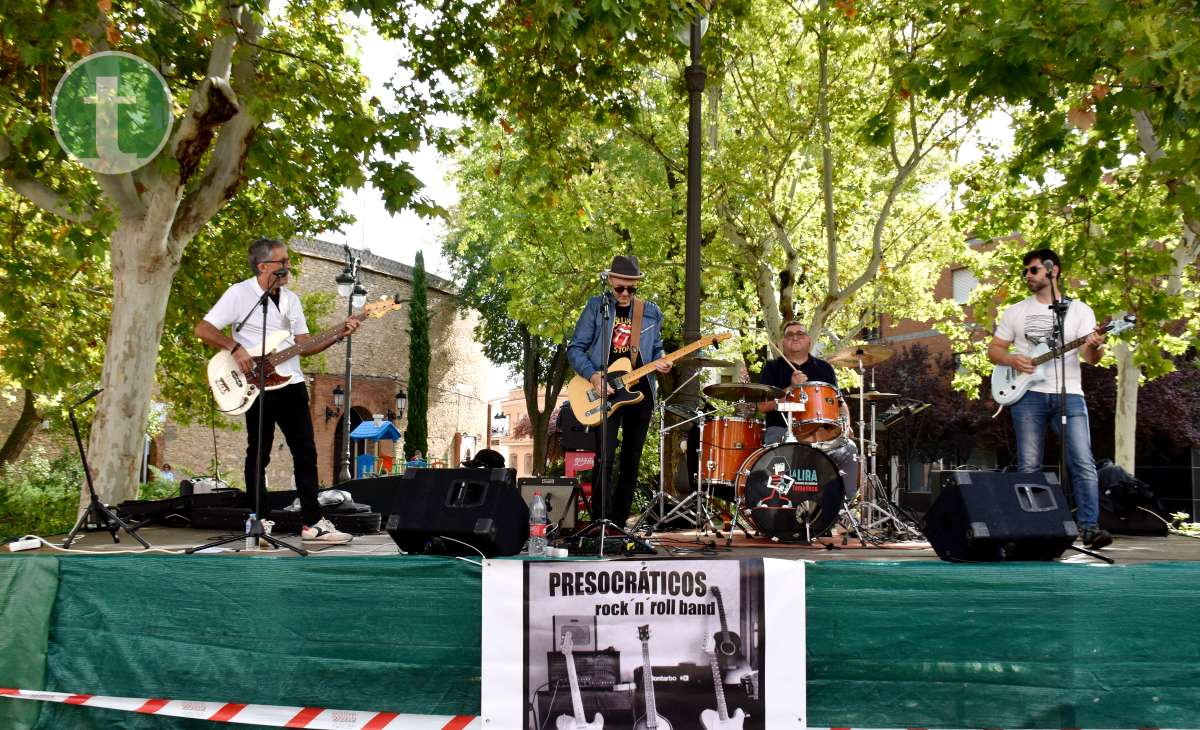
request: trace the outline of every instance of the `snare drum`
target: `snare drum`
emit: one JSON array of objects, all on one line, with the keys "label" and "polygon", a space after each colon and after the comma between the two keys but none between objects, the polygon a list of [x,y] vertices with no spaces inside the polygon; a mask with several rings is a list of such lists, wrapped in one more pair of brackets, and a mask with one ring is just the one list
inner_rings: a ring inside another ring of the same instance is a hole
[{"label": "snare drum", "polygon": [[798,440],[808,443],[832,440],[841,435],[844,430],[840,419],[841,409],[841,400],[840,392],[836,386],[818,381],[810,381],[788,388],[783,401],[798,403],[804,406],[802,410],[794,413],[792,419],[792,431]]},{"label": "snare drum", "polygon": [[723,417],[705,422],[702,431],[702,448],[701,477],[704,482],[717,485],[732,486],[737,476],[738,469],[753,452],[762,446],[764,426],[761,421],[729,417]]}]

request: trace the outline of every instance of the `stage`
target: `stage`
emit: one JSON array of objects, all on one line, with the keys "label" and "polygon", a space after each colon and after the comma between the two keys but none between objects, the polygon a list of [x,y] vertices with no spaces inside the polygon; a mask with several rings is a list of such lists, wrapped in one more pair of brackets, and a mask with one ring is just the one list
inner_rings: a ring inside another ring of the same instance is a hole
[{"label": "stage", "polygon": [[[115,554],[108,533],[90,533],[78,546],[85,553],[57,554],[45,549],[0,558],[0,687],[111,695],[330,707],[442,715],[476,715],[480,710],[480,567],[473,561],[448,557],[400,556],[386,534],[360,537],[354,543],[296,558],[287,553],[193,555]],[[1200,541],[1182,537],[1120,537],[1105,553],[1118,562],[1111,567],[1070,550],[1061,562],[957,565],[940,561],[922,544],[877,548],[810,548],[746,540],[740,534],[731,551],[717,549],[711,559],[776,558],[813,561],[807,571],[808,716],[811,727],[1093,728],[1194,726],[1200,700],[1195,597],[1200,581]],[[0,700],[0,728],[218,727],[209,722],[160,718],[76,706]],[[705,541],[689,533],[665,533],[655,540],[661,554],[644,558],[705,557]],[[202,543],[219,532],[148,527],[143,534],[156,548],[175,549]]]}]

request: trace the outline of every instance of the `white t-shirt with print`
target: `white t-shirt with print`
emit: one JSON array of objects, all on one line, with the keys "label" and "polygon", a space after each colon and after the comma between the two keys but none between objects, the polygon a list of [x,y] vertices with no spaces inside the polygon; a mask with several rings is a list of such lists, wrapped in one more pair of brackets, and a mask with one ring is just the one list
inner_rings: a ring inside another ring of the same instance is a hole
[{"label": "white t-shirt with print", "polygon": [[[240,321],[262,296],[263,290],[254,277],[230,286],[203,319],[221,331]],[[296,344],[295,336],[309,333],[299,296],[285,287],[280,287],[278,305],[272,300],[268,299],[266,327],[268,332],[287,331],[288,335],[276,349],[282,350]],[[244,347],[251,356],[258,356],[261,350],[263,337],[261,310],[257,310],[249,318],[242,330],[232,332],[233,338]],[[305,382],[298,355],[275,366],[276,372],[289,378],[289,384]]]},{"label": "white t-shirt with print", "polygon": [[[1054,314],[1046,304],[1037,301],[1034,295],[1008,308],[1001,317],[995,333],[995,337],[1013,342],[1018,352],[1027,356],[1035,346],[1045,343],[1054,348],[1058,343],[1052,342],[1054,333]],[[1091,307],[1077,300],[1071,300],[1065,320],[1065,335],[1068,342],[1087,335],[1096,328],[1096,319]],[[1065,354],[1065,384],[1067,393],[1083,395],[1078,347]],[[1044,367],[1048,379],[1030,388],[1034,392],[1059,393],[1058,368],[1053,362],[1047,362]]]}]

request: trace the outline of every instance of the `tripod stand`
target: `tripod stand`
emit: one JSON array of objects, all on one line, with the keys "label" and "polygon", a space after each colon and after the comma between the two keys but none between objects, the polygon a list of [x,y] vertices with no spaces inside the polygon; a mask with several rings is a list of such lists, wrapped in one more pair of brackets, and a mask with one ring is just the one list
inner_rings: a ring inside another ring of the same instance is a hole
[{"label": "tripod stand", "polygon": [[65,549],[70,548],[82,528],[86,525],[98,525],[110,532],[114,543],[119,543],[118,530],[123,530],[141,544],[144,548],[149,549],[150,545],[136,533],[138,527],[131,527],[105,505],[96,494],[74,410],[100,393],[104,389],[94,389],[90,394],[69,407],[69,417],[85,474],[85,479],[90,495],[89,506],[83,511],[61,546]]},{"label": "tripod stand", "polygon": [[263,446],[262,441],[265,406],[265,387],[268,364],[267,359],[266,344],[268,305],[271,291],[277,288],[279,279],[288,272],[285,268],[273,272],[271,280],[256,304],[250,309],[234,329],[240,332],[256,309],[262,309],[262,321],[260,354],[256,367],[258,404],[256,452],[255,456],[254,511],[249,535],[232,535],[203,545],[187,548],[184,553],[189,554],[253,537],[255,546],[261,539],[276,548],[285,548],[305,557],[309,551],[280,540],[265,532],[262,522],[261,504],[262,500],[262,468]]}]

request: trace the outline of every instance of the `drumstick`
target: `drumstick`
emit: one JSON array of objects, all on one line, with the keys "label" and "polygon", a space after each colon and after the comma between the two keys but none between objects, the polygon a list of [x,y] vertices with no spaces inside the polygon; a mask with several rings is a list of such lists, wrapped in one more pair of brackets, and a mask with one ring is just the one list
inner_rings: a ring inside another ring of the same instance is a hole
[{"label": "drumstick", "polygon": [[794,372],[799,370],[787,357],[768,337],[768,344],[775,349],[785,362],[791,367]]}]

